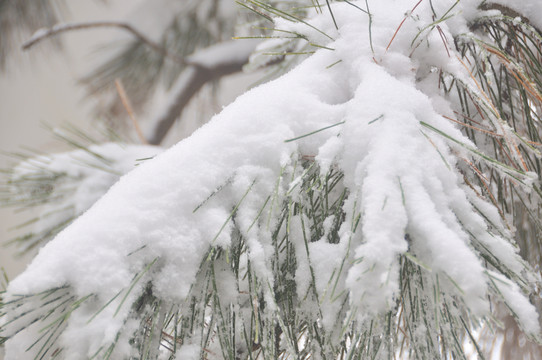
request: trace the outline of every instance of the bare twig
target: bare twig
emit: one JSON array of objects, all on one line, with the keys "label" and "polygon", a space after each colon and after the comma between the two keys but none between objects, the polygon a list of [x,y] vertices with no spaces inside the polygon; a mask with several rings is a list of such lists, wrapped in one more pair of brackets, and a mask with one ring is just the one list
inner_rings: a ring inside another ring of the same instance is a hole
[{"label": "bare twig", "polygon": [[94,21],[90,22],[66,23],[57,24],[50,28],[43,28],[35,32],[31,38],[22,44],[22,49],[27,50],[36,44],[47,38],[55,36],[64,32],[95,28],[119,28],[127,31],[154,50],[162,54],[166,57],[176,62],[184,63],[184,58],[178,56],[170,52],[159,44],[153,41],[129,24],[124,22],[112,21]]},{"label": "bare twig", "polygon": [[200,51],[186,58],[186,62],[189,66],[184,70],[176,81],[172,89],[164,112],[158,115],[153,122],[154,126],[153,132],[148,138],[150,144],[157,145],[161,143],[192,97],[208,82],[220,79],[221,77],[241,71],[243,66],[247,63],[250,55],[260,41],[258,40],[252,41],[245,40],[241,41],[230,41],[214,45]]},{"label": "bare twig", "polygon": [[117,78],[115,81],[115,85],[120,98],[122,103],[126,110],[133,124],[137,134],[142,144],[149,144],[145,137],[138,123],[134,113],[133,108],[128,97],[120,79]]},{"label": "bare twig", "polygon": [[391,45],[399,31],[408,17],[410,17],[415,10],[420,4],[423,0],[419,0],[417,4],[408,12],[407,12],[397,28],[394,33],[386,48],[386,52],[388,51]]}]

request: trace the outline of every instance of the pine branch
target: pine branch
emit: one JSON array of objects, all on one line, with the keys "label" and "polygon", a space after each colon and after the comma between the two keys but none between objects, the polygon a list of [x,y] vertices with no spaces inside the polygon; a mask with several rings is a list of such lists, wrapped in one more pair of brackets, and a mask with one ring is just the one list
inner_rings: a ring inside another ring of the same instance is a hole
[{"label": "pine branch", "polygon": [[19,42],[38,28],[51,26],[57,22],[59,10],[63,10],[65,5],[63,0],[58,0],[54,1],[48,0],[22,1],[0,0],[0,37],[0,69],[5,70],[7,60],[14,55],[15,51],[19,46]]},{"label": "pine branch", "polygon": [[243,67],[248,61],[250,55],[254,50],[259,41],[241,40],[243,41],[231,41],[220,43],[199,51],[186,59],[185,62],[189,65],[181,74],[176,81],[170,93],[170,97],[163,113],[159,115],[152,122],[155,126],[149,138],[149,143],[156,145],[161,143],[178,117],[195,94],[206,84],[231,74],[241,71]]},{"label": "pine branch", "polygon": [[131,25],[125,22],[113,21],[94,21],[90,22],[64,23],[57,24],[50,28],[42,28],[35,32],[32,37],[22,44],[22,49],[26,50],[45,39],[56,36],[62,33],[71,31],[98,28],[117,28],[125,30],[157,52],[172,60],[180,63],[184,63],[184,59],[170,52],[159,44],[153,41]]},{"label": "pine branch", "polygon": [[[115,79],[120,79],[125,87],[127,95],[130,99],[136,111],[143,111],[145,107],[152,98],[156,89],[161,88],[168,91],[187,66],[183,61],[169,61],[162,52],[155,51],[137,38],[123,44],[115,43],[110,43],[109,51],[103,62],[79,81],[87,88],[89,97],[97,98],[99,105],[95,110],[95,115],[108,121],[114,126],[115,122],[124,115],[124,110],[116,99],[116,91],[113,85]],[[159,29],[153,30],[155,42],[182,60],[199,49],[231,38],[236,23],[237,15],[227,11],[228,6],[218,6],[217,0],[202,0],[200,1],[185,1],[181,6],[172,1],[168,6],[168,15],[160,20]],[[152,18],[152,5],[141,7],[139,16],[143,18]]]},{"label": "pine branch", "polygon": [[21,230],[20,234],[6,244],[14,245],[21,254],[44,245],[66,227],[105,193],[118,179],[123,174],[131,170],[141,161],[162,152],[160,148],[143,145],[128,145],[118,138],[113,142],[108,138],[101,139],[101,143],[90,137],[88,133],[80,129],[67,125],[61,128],[50,129],[58,139],[70,147],[70,151],[47,155],[34,152],[17,154],[6,154],[19,162],[8,169],[0,169],[3,173],[0,179],[0,206],[13,208],[19,210],[34,209],[30,218],[15,226],[11,230]]}]

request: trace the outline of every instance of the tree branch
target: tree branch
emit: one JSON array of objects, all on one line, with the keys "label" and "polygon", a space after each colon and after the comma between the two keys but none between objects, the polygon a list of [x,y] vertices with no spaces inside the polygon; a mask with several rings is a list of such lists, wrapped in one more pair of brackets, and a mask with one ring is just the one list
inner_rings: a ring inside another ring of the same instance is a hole
[{"label": "tree branch", "polygon": [[154,50],[162,54],[166,57],[176,62],[185,63],[184,58],[178,56],[170,52],[159,44],[153,41],[129,24],[124,22],[112,21],[95,21],[91,22],[69,23],[61,23],[49,28],[42,28],[35,32],[30,39],[22,44],[22,49],[27,50],[36,44],[47,38],[55,36],[64,32],[95,28],[119,28],[127,31]]},{"label": "tree branch", "polygon": [[176,81],[173,87],[165,112],[158,116],[153,123],[156,124],[148,140],[150,144],[157,145],[161,143],[178,117],[192,98],[206,83],[219,79],[224,76],[241,71],[243,66],[247,63],[250,55],[261,40],[229,41],[210,46],[186,58],[183,58],[171,53],[159,44],[151,40],[128,23],[113,21],[98,21],[94,22],[74,23],[62,23],[49,28],[43,28],[35,32],[32,37],[23,44],[22,48],[26,50],[45,39],[68,31],[98,28],[113,27],[123,29],[127,31],[154,50],[177,62],[187,66]]},{"label": "tree branch", "polygon": [[186,58],[185,62],[188,66],[181,74],[176,81],[172,89],[164,112],[158,115],[153,122],[155,125],[151,135],[147,136],[149,144],[159,145],[163,140],[176,120],[178,119],[185,107],[196,93],[208,82],[219,79],[224,76],[241,71],[244,65],[248,62],[250,54],[253,52],[260,40],[253,41],[249,40],[237,40],[217,44],[202,50],[191,56]]}]

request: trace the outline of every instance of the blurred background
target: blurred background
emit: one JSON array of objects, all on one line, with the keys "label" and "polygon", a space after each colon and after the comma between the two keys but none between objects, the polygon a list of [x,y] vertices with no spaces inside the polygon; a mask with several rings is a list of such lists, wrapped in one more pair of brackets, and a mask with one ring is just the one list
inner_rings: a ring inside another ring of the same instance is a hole
[{"label": "blurred background", "polygon": [[[52,135],[43,124],[58,125],[67,122],[87,127],[91,114],[91,105],[84,101],[84,89],[77,85],[77,79],[85,75],[98,55],[96,49],[98,45],[111,38],[111,33],[115,29],[92,29],[90,30],[63,34],[62,39],[62,49],[42,46],[24,51],[19,47],[14,55],[9,57],[7,66],[0,77],[0,151],[5,152],[24,151],[29,148],[47,151],[61,150],[61,144],[53,139]],[[120,18],[137,6],[138,1],[124,0],[117,0],[104,3],[80,0],[71,0],[65,9],[66,18],[72,21],[84,21]],[[27,262],[31,257],[14,258],[14,246],[1,246],[0,251],[0,264],[5,270],[10,280],[25,268]],[[14,228],[24,217],[15,213],[12,208],[0,208],[0,241],[4,243],[15,236]],[[0,157],[0,168],[5,169],[15,160],[3,153]]]},{"label": "blurred background", "polygon": [[[119,99],[113,91],[113,105],[107,104],[109,113],[104,115],[97,112],[96,100],[101,94],[112,95],[111,86],[99,88],[92,100],[88,97],[89,86],[82,86],[80,81],[101,65],[125,44],[134,41],[134,37],[118,28],[94,28],[82,30],[65,32],[54,38],[47,39],[25,51],[20,46],[35,30],[23,36],[8,50],[6,63],[0,78],[0,169],[7,169],[19,160],[8,154],[19,152],[27,154],[31,151],[56,152],[69,150],[67,144],[55,138],[48,127],[62,126],[68,123],[91,133],[95,128],[119,117],[119,122],[108,125],[118,126],[118,130],[125,133],[134,133],[133,129],[125,129],[129,121]],[[59,16],[58,22],[88,22],[102,20],[127,21],[153,38],[159,39],[161,34],[151,34],[168,27],[158,21],[171,22],[171,15],[167,16],[170,7],[178,1],[161,0],[154,3],[152,11],[148,9],[149,2],[142,0],[116,0],[100,1],[72,0],[68,2],[56,1],[63,6],[56,9]],[[259,75],[238,73],[220,79],[220,89],[215,81],[203,87],[190,101],[182,113],[182,121],[176,121],[161,144],[165,148],[187,136],[257,80]],[[14,227],[28,219],[32,211],[0,207],[0,242],[4,244],[22,233]],[[0,251],[0,267],[4,269],[8,278],[12,279],[24,269],[37,250],[16,258],[14,246],[1,246]],[[136,115],[141,119],[150,118],[159,113],[167,101],[167,87],[157,88],[150,101],[143,106],[134,105]],[[232,37],[232,30],[228,28],[221,36],[228,40]],[[181,68],[178,72],[173,71],[168,86],[172,85]],[[186,1],[186,6],[200,6],[199,1]],[[127,87],[129,97],[135,92]],[[166,13],[162,16],[156,16],[160,11]],[[129,76],[123,80],[129,85]],[[186,50],[189,55],[194,48]],[[146,56],[153,53],[147,49]],[[192,38],[203,38],[200,34]],[[214,0],[205,0],[212,4]],[[217,39],[210,39],[211,44]],[[110,120],[103,120],[108,115]],[[150,12],[153,16],[145,16]]]}]

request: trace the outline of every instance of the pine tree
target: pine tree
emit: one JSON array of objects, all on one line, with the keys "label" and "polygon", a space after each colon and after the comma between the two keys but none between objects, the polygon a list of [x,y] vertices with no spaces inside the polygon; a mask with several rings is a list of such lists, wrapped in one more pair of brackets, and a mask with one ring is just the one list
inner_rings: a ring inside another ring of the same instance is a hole
[{"label": "pine tree", "polygon": [[[271,2],[249,0],[238,3],[251,14],[242,18],[275,31],[255,35],[267,39],[258,45],[246,67],[265,67],[275,79],[250,90],[193,135],[163,153],[154,146],[125,146],[122,153],[115,144],[85,146],[73,141],[79,152],[26,159],[10,173],[8,199],[30,205],[45,203],[41,229],[20,239],[24,247],[44,246],[31,266],[10,284],[3,297],[0,331],[8,358],[291,359],[427,359],[468,358],[468,343],[481,359],[491,346],[484,335],[499,332],[500,318],[516,328],[515,346],[502,347],[503,358],[539,357],[540,326],[536,309],[540,307],[540,153],[542,35],[537,19],[529,16],[542,8],[534,1],[418,1],[406,6],[403,1]],[[148,57],[180,56],[167,109],[155,118],[149,141],[158,145],[189,99],[186,95],[219,76],[242,68],[255,44],[233,45],[220,36],[201,45],[213,45],[192,55],[181,22],[176,22],[178,34],[159,45],[139,37],[139,49],[127,47],[120,57],[143,51]],[[93,84],[111,84],[112,62],[88,77]],[[181,12],[184,20],[213,8],[195,2]],[[164,66],[158,61],[135,80],[155,79]],[[138,158],[138,167],[119,180],[102,198],[101,194]],[[222,35],[234,27],[225,20],[217,31]],[[130,92],[128,97],[147,99],[149,95]],[[124,59],[126,69],[142,64]],[[520,346],[527,338],[534,345]],[[82,217],[76,218],[100,197]]]}]

